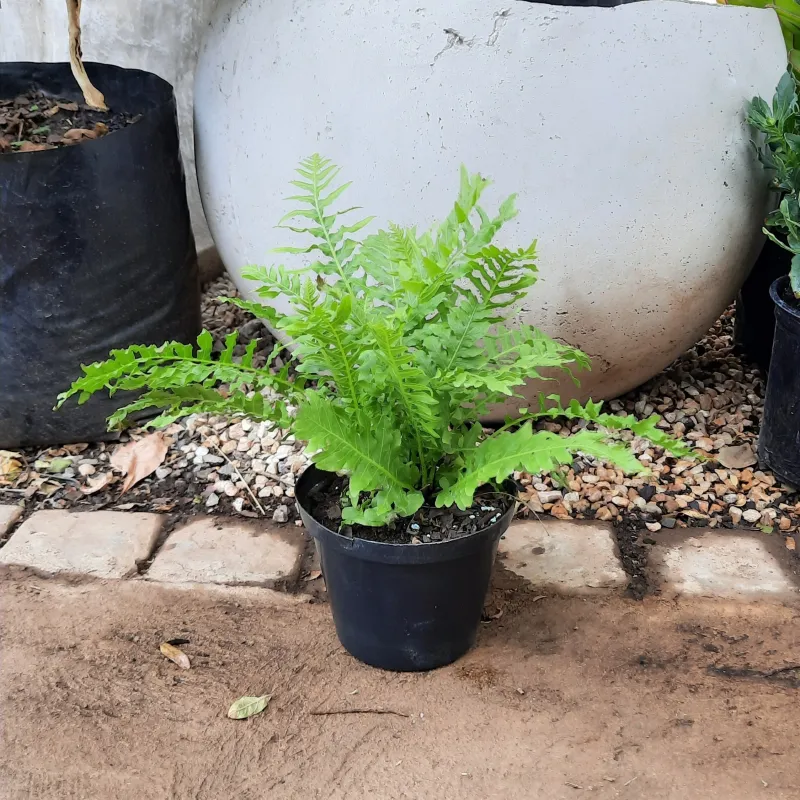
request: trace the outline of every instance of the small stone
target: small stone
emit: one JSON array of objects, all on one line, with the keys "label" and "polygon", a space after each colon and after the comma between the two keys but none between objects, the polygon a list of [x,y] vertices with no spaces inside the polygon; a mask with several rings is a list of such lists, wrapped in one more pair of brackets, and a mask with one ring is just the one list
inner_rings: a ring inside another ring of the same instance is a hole
[{"label": "small stone", "polygon": [[611,499],[612,503],[617,506],[622,508],[626,508],[631,504],[627,497],[621,496],[616,496]]},{"label": "small stone", "polygon": [[272,487],[270,486],[266,486],[258,491],[258,498],[265,498],[273,496]]},{"label": "small stone", "polygon": [[663,528],[672,529],[676,527],[676,519],[672,517],[663,517],[660,522]]},{"label": "small stone", "polygon": [[738,525],[742,521],[743,513],[741,509],[735,506],[733,506],[728,509],[731,520],[734,525]]},{"label": "small stone", "polygon": [[614,515],[610,509],[606,506],[602,506],[595,512],[595,519],[602,521],[608,521],[612,519]]},{"label": "small stone", "polygon": [[216,465],[220,465],[225,463],[225,459],[218,455],[209,453],[203,456],[203,461],[205,464]]},{"label": "small stone", "polygon": [[653,516],[661,516],[662,512],[660,506],[654,503],[646,503],[642,509],[644,512]]},{"label": "small stone", "polygon": [[658,522],[647,522],[645,524],[647,529],[652,532],[656,532],[662,529],[662,525]]},{"label": "small stone", "polygon": [[203,446],[199,446],[196,450],[196,455],[201,457],[209,454],[209,450],[207,447]]},{"label": "small stone", "polygon": [[549,514],[557,519],[565,520],[570,519],[570,514],[563,503],[555,503],[550,510]]},{"label": "small stone", "polygon": [[168,477],[172,474],[172,469],[168,467],[160,467],[156,469],[156,476],[158,480],[163,480]]},{"label": "small stone", "polygon": [[284,523],[288,521],[289,517],[289,510],[287,506],[283,505],[279,505],[273,513],[273,521],[280,523]]},{"label": "small stone", "polygon": [[221,447],[221,451],[225,454],[230,455],[237,450],[237,440],[230,440],[223,443]]},{"label": "small stone", "polygon": [[580,495],[577,491],[573,491],[564,495],[563,501],[570,503],[577,503],[581,499]]},{"label": "small stone", "polygon": [[245,500],[243,497],[238,497],[233,500],[232,505],[235,511],[239,513],[243,512]]},{"label": "small stone", "polygon": [[563,498],[560,491],[539,491],[538,496],[539,502],[543,505],[561,502]]},{"label": "small stone", "polygon": [[786,531],[790,530],[791,526],[791,520],[786,517],[782,517],[779,521],[779,527],[781,531]]},{"label": "small stone", "polygon": [[222,486],[222,490],[225,495],[229,497],[234,497],[238,494],[238,490],[233,481],[228,480],[221,482]]},{"label": "small stone", "polygon": [[258,459],[254,459],[251,463],[250,467],[253,473],[260,474],[266,473],[267,467],[264,461]]},{"label": "small stone", "polygon": [[210,508],[218,505],[220,501],[219,496],[215,493],[212,492],[206,499],[205,505]]},{"label": "small stone", "polygon": [[244,437],[245,433],[242,423],[237,423],[228,428],[228,435],[231,440],[238,440]]},{"label": "small stone", "polygon": [[279,446],[275,454],[276,457],[280,460],[287,458],[294,453],[293,446],[284,444]]},{"label": "small stone", "polygon": [[95,474],[96,470],[94,466],[87,463],[83,463],[78,467],[78,471],[80,475],[86,477]]},{"label": "small stone", "polygon": [[243,438],[238,440],[236,448],[236,452],[246,452],[252,447],[252,443],[249,439]]},{"label": "small stone", "polygon": [[[725,467],[732,469],[742,469],[757,464],[757,459],[752,447],[748,444],[721,448],[717,456],[717,460]],[[748,469],[740,476],[744,480],[752,480],[752,474]],[[750,473],[749,477],[745,477],[745,473]]]},{"label": "small stone", "polygon": [[743,516],[744,520],[750,523],[755,523],[761,520],[761,514],[758,510],[754,509],[749,509],[743,512]]}]

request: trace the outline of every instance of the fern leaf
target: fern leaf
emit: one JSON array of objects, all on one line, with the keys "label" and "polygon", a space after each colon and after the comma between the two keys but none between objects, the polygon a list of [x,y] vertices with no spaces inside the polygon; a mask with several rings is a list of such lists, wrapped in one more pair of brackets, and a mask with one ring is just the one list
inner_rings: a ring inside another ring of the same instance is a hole
[{"label": "fern leaf", "polygon": [[361,493],[381,490],[400,491],[422,496],[414,487],[419,475],[417,467],[409,461],[407,450],[403,447],[398,430],[385,418],[376,420],[370,429],[364,429],[356,421],[318,392],[309,392],[298,411],[294,427],[295,435],[309,442],[309,450],[319,450],[312,458],[321,469],[349,476],[349,495],[354,506],[358,506]]},{"label": "fern leaf", "polygon": [[488,439],[473,450],[467,452],[464,459],[465,465],[457,480],[451,485],[443,488],[436,498],[437,507],[455,504],[463,510],[470,506],[477,488],[489,482],[500,483],[515,471],[524,471],[534,474],[550,472],[559,465],[571,463],[575,453],[580,452],[615,464],[628,473],[641,472],[645,469],[626,445],[608,441],[602,432],[583,430],[567,438],[547,431],[534,432],[529,422],[514,432],[506,431]]}]

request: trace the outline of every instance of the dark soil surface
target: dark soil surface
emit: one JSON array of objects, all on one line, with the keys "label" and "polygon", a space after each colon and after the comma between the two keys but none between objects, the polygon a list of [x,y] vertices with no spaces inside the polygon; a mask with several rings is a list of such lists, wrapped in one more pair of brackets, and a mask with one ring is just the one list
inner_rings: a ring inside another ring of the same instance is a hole
[{"label": "dark soil surface", "polygon": [[93,140],[137,122],[142,116],[113,111],[106,112],[96,111],[76,102],[49,96],[41,92],[33,91],[12,99],[0,99],[0,154],[37,151],[73,145],[86,140]]},{"label": "dark soil surface", "polygon": [[398,544],[417,544],[444,541],[469,535],[487,527],[495,522],[507,511],[513,500],[510,495],[500,492],[488,486],[478,490],[473,505],[463,512],[456,507],[438,508],[425,505],[412,517],[399,518],[384,527],[372,527],[357,525],[342,525],[342,505],[349,502],[347,495],[347,478],[337,477],[329,483],[320,483],[313,487],[308,496],[309,510],[317,521],[329,529],[343,534],[371,541]]}]

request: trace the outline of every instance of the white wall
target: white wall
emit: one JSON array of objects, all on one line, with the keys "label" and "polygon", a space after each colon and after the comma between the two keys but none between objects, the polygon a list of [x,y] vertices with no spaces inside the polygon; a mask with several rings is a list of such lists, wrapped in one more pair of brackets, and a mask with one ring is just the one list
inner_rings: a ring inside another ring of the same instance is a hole
[{"label": "white wall", "polygon": [[[176,89],[188,193],[199,253],[213,245],[201,206],[195,171],[193,142],[192,93],[194,70],[201,37],[219,0],[84,0],[82,13],[84,59],[151,71],[170,82]],[[0,61],[65,61],[68,57],[67,17],[65,0],[2,0],[0,7]]]}]

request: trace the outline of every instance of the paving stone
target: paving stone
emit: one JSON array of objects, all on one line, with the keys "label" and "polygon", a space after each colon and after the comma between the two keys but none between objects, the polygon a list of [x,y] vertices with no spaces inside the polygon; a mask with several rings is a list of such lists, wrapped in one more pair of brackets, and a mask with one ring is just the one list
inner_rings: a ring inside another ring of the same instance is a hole
[{"label": "paving stone", "polygon": [[768,549],[764,540],[751,536],[707,532],[670,545],[663,544],[652,548],[650,562],[663,585],[662,591],[685,595],[751,600],[756,599],[779,599],[797,597],[799,591],[782,569],[778,560]]},{"label": "paving stone", "polygon": [[548,519],[545,523],[537,521],[514,521],[499,545],[499,551],[505,554],[504,566],[537,586],[554,589],[569,594],[587,593],[594,590],[624,588],[629,581],[618,557],[611,526],[597,522],[557,521]]},{"label": "paving stone", "polygon": [[0,563],[30,567],[43,572],[81,574],[102,578],[125,578],[136,574],[138,563],[146,560],[150,555],[157,539],[163,520],[162,515],[143,513],[128,513],[109,511],[73,512],[54,510],[37,511],[23,523],[0,551]]},{"label": "paving stone", "polygon": [[23,511],[22,507],[13,505],[0,505],[0,537],[4,536],[17,521],[22,514]]},{"label": "paving stone", "polygon": [[295,579],[299,572],[304,545],[302,535],[295,531],[288,531],[266,522],[251,523],[235,520],[225,521],[209,517],[195,520],[171,534],[157,555],[147,573],[148,580],[176,583],[211,583],[216,584],[273,586],[277,583]]}]

